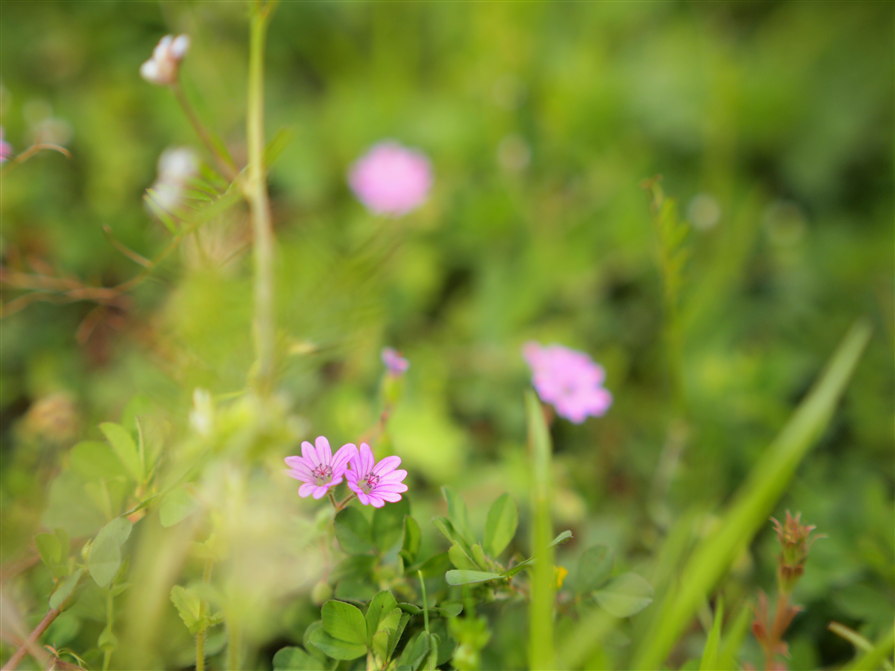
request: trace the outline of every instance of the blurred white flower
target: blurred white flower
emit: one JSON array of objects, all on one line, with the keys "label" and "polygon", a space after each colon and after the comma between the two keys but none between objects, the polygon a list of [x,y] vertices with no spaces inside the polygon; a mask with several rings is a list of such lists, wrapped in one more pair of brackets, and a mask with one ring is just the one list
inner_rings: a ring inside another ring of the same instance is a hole
[{"label": "blurred white flower", "polygon": [[193,407],[189,415],[190,423],[194,430],[201,436],[206,438],[211,435],[214,423],[214,403],[210,392],[204,389],[196,388],[193,394]]},{"label": "blurred white flower", "polygon": [[150,189],[150,198],[158,207],[167,212],[173,211],[182,203],[184,191],[190,180],[198,174],[199,160],[195,152],[187,147],[174,147],[166,150],[161,154],[158,164],[158,175],[156,181]]},{"label": "blurred white flower", "polygon": [[697,230],[708,230],[717,225],[721,217],[722,211],[719,203],[712,195],[701,193],[694,196],[689,203],[687,209],[687,218]]},{"label": "blurred white flower", "polygon": [[153,51],[152,58],[143,63],[140,69],[140,73],[143,78],[151,83],[165,86],[175,84],[180,64],[189,47],[189,37],[185,35],[174,36],[166,35],[160,41]]}]

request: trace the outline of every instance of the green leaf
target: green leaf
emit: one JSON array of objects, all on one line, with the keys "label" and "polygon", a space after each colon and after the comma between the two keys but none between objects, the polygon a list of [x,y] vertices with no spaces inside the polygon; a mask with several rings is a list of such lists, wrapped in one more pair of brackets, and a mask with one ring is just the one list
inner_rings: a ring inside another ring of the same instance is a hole
[{"label": "green leaf", "polygon": [[388,591],[381,591],[375,595],[368,605],[365,617],[367,634],[370,640],[378,629],[380,621],[384,616],[390,613],[397,608],[397,603],[393,595]]},{"label": "green leaf", "polygon": [[553,547],[573,537],[573,533],[569,530],[565,530],[556,536],[550,543],[550,547]]},{"label": "green leaf", "polygon": [[424,631],[420,631],[408,641],[397,661],[397,666],[399,669],[403,667],[416,671],[420,667],[430,651],[430,635]]},{"label": "green leaf", "polygon": [[120,460],[108,443],[97,441],[83,441],[75,445],[70,452],[70,467],[89,480],[127,478],[128,474]]},{"label": "green leaf", "polygon": [[474,562],[471,546],[456,529],[451,521],[446,518],[435,518],[433,522],[438,530],[450,541],[455,545],[459,547],[460,551],[468,558],[470,562]]},{"label": "green leaf", "polygon": [[410,514],[409,499],[405,497],[397,502],[391,503],[375,510],[373,514],[372,525],[372,540],[381,553],[386,553],[401,541],[404,528],[404,518]]},{"label": "green leaf", "polygon": [[528,558],[516,564],[505,572],[505,577],[511,577],[515,575],[524,569],[534,564],[534,558]]},{"label": "green leaf", "polygon": [[454,544],[448,549],[448,556],[453,566],[462,570],[477,570],[481,568],[478,563],[468,557],[458,545]]},{"label": "green leaf", "polygon": [[435,608],[435,612],[441,616],[444,617],[450,618],[458,616],[462,612],[463,608],[462,603],[455,601],[448,601],[440,604]]},{"label": "green leaf", "polygon": [[201,599],[199,595],[193,590],[185,588],[179,585],[174,585],[170,592],[170,598],[184,624],[190,633],[194,635],[203,629]]},{"label": "green leaf", "polygon": [[605,545],[596,545],[586,550],[580,557],[574,583],[575,591],[579,594],[585,594],[600,587],[610,575],[614,561],[614,552]]},{"label": "green leaf", "polygon": [[360,510],[353,508],[345,508],[336,515],[335,522],[335,533],[340,545],[345,552],[351,554],[363,554],[373,551],[375,547],[372,538],[372,528],[370,523]]},{"label": "green leaf", "polygon": [[59,537],[54,533],[40,533],[35,538],[35,543],[42,561],[48,568],[52,569],[62,561],[62,549]]},{"label": "green leaf", "polygon": [[484,582],[504,578],[503,574],[485,571],[471,570],[450,570],[445,573],[445,578],[448,584],[454,586]]},{"label": "green leaf", "polygon": [[41,519],[42,525],[48,528],[61,528],[71,536],[76,537],[91,535],[101,528],[108,518],[85,493],[86,482],[83,476],[73,470],[64,470],[50,485],[46,510]]},{"label": "green leaf", "polygon": [[717,671],[722,668],[719,664],[719,647],[721,636],[723,617],[723,599],[719,598],[713,617],[713,621],[712,626],[707,637],[699,667],[699,671]]},{"label": "green leaf", "polygon": [[417,521],[411,515],[404,518],[404,533],[400,555],[405,565],[409,566],[415,561],[419,553],[421,542],[421,530]]},{"label": "green leaf", "polygon": [[378,628],[371,638],[369,647],[377,658],[382,661],[389,659],[410,616],[403,614],[400,608],[395,608],[384,615],[378,624]]},{"label": "green leaf", "polygon": [[490,570],[493,566],[493,562],[491,562],[485,554],[482,546],[478,544],[474,544],[472,547],[473,558],[476,564],[476,568],[484,570]]},{"label": "green leaf", "polygon": [[448,506],[448,518],[451,522],[455,531],[467,544],[471,545],[474,541],[469,522],[467,507],[462,499],[451,488],[444,486],[442,490],[443,495],[447,502]]},{"label": "green leaf", "polygon": [[628,617],[640,611],[652,602],[653,590],[651,585],[639,575],[628,572],[620,575],[615,578],[604,588],[595,593],[596,598],[601,607],[611,615],[618,618]]},{"label": "green leaf", "polygon": [[351,643],[335,638],[326,632],[322,627],[311,629],[306,637],[306,643],[315,647],[328,656],[340,660],[353,660],[366,654],[367,650],[366,646],[362,644]]},{"label": "green leaf", "polygon": [[331,600],[324,603],[322,609],[322,616],[323,630],[335,639],[351,644],[360,645],[366,649],[367,635],[366,622],[364,616],[358,608],[351,604],[335,600]]},{"label": "green leaf", "polygon": [[135,482],[139,483],[143,481],[144,469],[141,457],[136,444],[130,434],[123,426],[113,423],[102,423],[100,428],[112,447],[116,455]]},{"label": "green leaf", "polygon": [[163,527],[168,528],[177,524],[194,512],[197,505],[184,486],[180,486],[175,488],[166,494],[162,500],[159,509],[159,515],[160,523]]},{"label": "green leaf", "polygon": [[518,523],[518,511],[515,501],[506,492],[496,499],[490,508],[487,517],[484,536],[484,550],[493,557],[499,556],[504,550],[514,537]]},{"label": "green leaf", "polygon": [[309,654],[300,647],[291,646],[282,648],[275,654],[272,660],[274,671],[325,671],[329,668],[327,663],[316,658]]},{"label": "green leaf", "polygon": [[50,597],[49,602],[49,606],[54,609],[61,609],[73,594],[79,583],[84,573],[83,568],[79,568],[63,580],[59,584]]},{"label": "green leaf", "polygon": [[121,548],[131,533],[133,525],[128,519],[119,517],[112,520],[99,531],[92,544],[87,562],[89,572],[98,586],[105,587],[109,585],[120,567],[121,561]]}]

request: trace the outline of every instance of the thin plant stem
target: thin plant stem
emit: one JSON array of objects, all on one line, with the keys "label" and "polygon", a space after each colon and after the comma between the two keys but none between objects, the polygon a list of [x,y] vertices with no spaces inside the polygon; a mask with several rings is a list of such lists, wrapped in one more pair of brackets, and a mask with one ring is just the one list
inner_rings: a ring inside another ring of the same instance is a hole
[{"label": "thin plant stem", "polygon": [[[108,588],[106,593],[107,621],[106,627],[107,631],[112,632],[112,628],[114,623],[114,597],[111,588]],[[114,647],[103,646],[103,662],[102,667],[103,671],[108,671],[110,668],[112,654],[114,650]]]},{"label": "thin plant stem", "polygon": [[257,392],[264,398],[271,393],[274,385],[275,362],[274,279],[274,240],[264,161],[264,66],[263,62],[267,27],[272,4],[259,4],[255,6],[251,20],[250,41],[247,128],[248,152],[249,159],[244,189],[250,208],[253,232],[255,282],[254,287],[254,321],[253,328],[256,356],[252,382]]},{"label": "thin plant stem", "polygon": [[421,570],[418,570],[417,572],[420,583],[423,606],[424,624],[424,629],[427,634],[429,633],[429,618],[427,596],[425,584]]},{"label": "thin plant stem", "polygon": [[16,668],[31,648],[35,647],[36,642],[50,625],[61,613],[61,609],[55,608],[51,608],[46,614],[39,624],[34,629],[2,668],[2,671],[10,671]]},{"label": "thin plant stem", "polygon": [[[196,636],[195,645],[196,671],[204,671],[205,665],[205,645],[207,625],[202,623],[206,615],[207,605],[204,599],[199,601],[199,614],[200,628],[197,632]],[[204,566],[202,579],[204,584],[208,584],[210,580],[213,562],[208,560]]]},{"label": "thin plant stem", "polygon": [[231,182],[235,181],[238,176],[238,170],[233,160],[213,138],[198,116],[185,94],[179,80],[175,80],[170,86],[175,98],[198,136],[214,158],[218,170]]}]

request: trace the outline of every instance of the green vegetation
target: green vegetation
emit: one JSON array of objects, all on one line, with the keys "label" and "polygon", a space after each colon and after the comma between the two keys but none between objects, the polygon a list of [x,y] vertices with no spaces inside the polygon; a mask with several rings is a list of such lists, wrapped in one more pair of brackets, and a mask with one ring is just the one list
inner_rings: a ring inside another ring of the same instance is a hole
[{"label": "green vegetation", "polygon": [[[18,668],[360,670],[495,669],[893,669],[895,466],[892,459],[893,341],[892,131],[895,90],[891,4],[883,3],[367,2],[349,3],[41,3],[0,2],[0,113],[11,154],[0,169],[2,615],[0,661]],[[333,445],[370,443],[377,458],[399,455],[409,491],[380,508],[360,504],[347,481],[318,500],[299,496],[282,460],[323,434]],[[522,346],[532,341],[583,351],[602,366],[613,404],[604,415],[575,424],[536,396]],[[346,181],[353,164],[373,146],[389,138],[426,155],[434,182],[425,204],[399,217],[367,210]],[[794,588],[778,579],[780,546],[809,527],[774,525],[790,509],[817,529]],[[169,82],[141,79],[140,69],[164,34],[189,35],[189,48]],[[410,362],[406,374],[383,369],[381,349],[393,346]]]}]

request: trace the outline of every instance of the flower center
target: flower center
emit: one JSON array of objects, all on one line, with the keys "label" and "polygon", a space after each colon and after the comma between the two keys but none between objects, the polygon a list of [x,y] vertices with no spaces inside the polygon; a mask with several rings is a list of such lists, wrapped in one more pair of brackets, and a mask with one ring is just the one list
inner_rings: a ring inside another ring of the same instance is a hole
[{"label": "flower center", "polygon": [[360,480],[360,486],[363,491],[368,494],[378,485],[380,478],[376,475],[372,473],[368,473],[365,477]]},{"label": "flower center", "polygon": [[312,469],[312,475],[314,476],[316,485],[321,486],[328,483],[332,478],[332,470],[331,466],[324,464],[320,464]]}]

